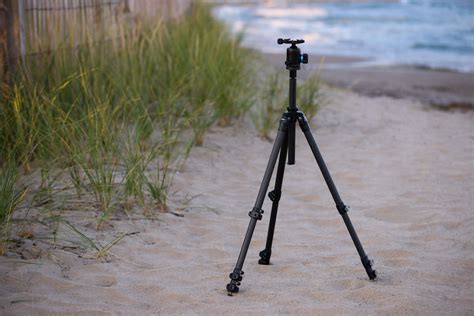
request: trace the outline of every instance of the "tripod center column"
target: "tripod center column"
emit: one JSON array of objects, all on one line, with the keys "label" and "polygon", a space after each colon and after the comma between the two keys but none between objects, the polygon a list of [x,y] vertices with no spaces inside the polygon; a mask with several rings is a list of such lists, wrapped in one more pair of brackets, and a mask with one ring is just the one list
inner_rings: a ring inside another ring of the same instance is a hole
[{"label": "tripod center column", "polygon": [[288,110],[291,111],[296,111],[298,110],[296,106],[296,75],[297,71],[295,70],[290,70],[289,89],[289,105]]}]

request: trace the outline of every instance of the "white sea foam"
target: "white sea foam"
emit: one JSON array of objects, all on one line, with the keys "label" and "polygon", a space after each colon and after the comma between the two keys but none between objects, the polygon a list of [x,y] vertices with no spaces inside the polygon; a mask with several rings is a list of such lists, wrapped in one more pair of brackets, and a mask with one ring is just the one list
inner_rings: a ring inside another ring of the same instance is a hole
[{"label": "white sea foam", "polygon": [[267,18],[286,18],[291,17],[295,20],[301,18],[323,17],[327,15],[327,11],[323,9],[318,7],[305,8],[307,7],[282,8],[268,7],[260,7],[255,10],[256,15]]},{"label": "white sea foam", "polygon": [[474,71],[474,0],[405,0],[400,2],[375,1],[368,3],[320,3],[290,4],[286,1],[278,6],[278,4],[249,6],[221,6],[215,9],[216,15],[225,21],[237,32],[244,30],[248,33],[243,43],[266,52],[281,49],[275,43],[277,37],[290,37],[305,38],[306,42],[304,49],[310,53],[350,55],[370,58],[381,63],[413,64],[454,69],[461,71]]}]

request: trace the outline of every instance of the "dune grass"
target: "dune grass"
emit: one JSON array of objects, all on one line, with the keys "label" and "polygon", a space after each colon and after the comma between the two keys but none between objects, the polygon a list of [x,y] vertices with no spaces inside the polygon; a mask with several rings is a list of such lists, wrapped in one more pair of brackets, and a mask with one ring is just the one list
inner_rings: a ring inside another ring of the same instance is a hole
[{"label": "dune grass", "polygon": [[287,98],[287,89],[283,86],[286,82],[283,76],[277,72],[275,72],[268,75],[265,81],[263,82],[260,95],[254,108],[252,117],[255,125],[261,137],[268,140],[271,140],[270,136],[278,127],[278,121],[282,114],[286,109],[288,102],[285,98]]},{"label": "dune grass", "polygon": [[321,91],[321,81],[319,75],[319,73],[315,73],[307,79],[298,87],[297,96],[297,104],[300,110],[305,113],[306,117],[311,120],[315,117],[321,106],[327,104],[328,100]]},{"label": "dune grass", "polygon": [[[261,137],[271,141],[270,135],[273,134],[278,127],[278,121],[288,106],[288,80],[281,71],[268,74],[262,84],[257,100],[256,105],[252,110],[252,115],[253,121]],[[296,101],[298,109],[304,112],[308,120],[312,120],[316,115],[321,106],[328,102],[321,92],[321,81],[317,72],[305,80],[299,81],[297,87],[297,99]]]},{"label": "dune grass", "polygon": [[[0,191],[2,240],[5,241],[10,233],[10,223],[14,211],[22,201],[36,207],[47,201],[68,197],[89,206],[92,200],[95,213],[91,220],[95,220],[98,230],[118,209],[128,213],[140,210],[147,216],[152,216],[157,211],[166,212],[168,208],[168,193],[175,172],[186,159],[192,147],[203,144],[207,130],[215,124],[226,126],[246,113],[258,98],[256,125],[262,135],[268,137],[286,103],[283,98],[287,89],[282,87],[277,75],[268,80],[262,96],[256,94],[259,88],[252,79],[254,54],[241,47],[239,36],[232,36],[224,25],[213,17],[208,7],[197,2],[192,7],[192,11],[181,20],[167,21],[147,20],[130,26],[127,22],[112,30],[102,30],[107,41],[97,42],[98,34],[91,34],[90,39],[77,47],[62,46],[46,53],[24,58],[23,67],[13,86],[6,88],[0,98],[0,162],[2,175]],[[314,113],[318,86],[314,82],[302,90],[305,110]],[[20,186],[22,176],[30,174],[40,169],[41,184],[31,184],[29,190]]]},{"label": "dune grass", "polygon": [[18,184],[18,174],[15,166],[11,164],[4,164],[0,169],[0,255],[4,254],[6,250],[6,245],[10,235],[11,221],[14,211],[23,200],[26,194],[27,190],[26,188],[20,188]]},{"label": "dune grass", "polygon": [[[247,66],[247,53],[240,45],[240,40],[231,36],[224,25],[212,17],[209,7],[196,3],[189,14],[182,19],[171,21],[143,21],[132,26],[125,24],[112,30],[104,30],[104,41],[96,42],[97,34],[91,34],[90,40],[77,47],[68,47],[67,43],[56,49],[26,58],[23,62],[24,67],[12,87],[5,88],[0,100],[0,165],[19,166],[24,174],[39,169],[46,180],[50,172],[62,174],[79,199],[94,199],[98,214],[98,228],[122,204],[128,211],[136,205],[149,215],[155,210],[166,211],[168,191],[173,173],[186,158],[192,146],[202,144],[207,130],[215,123],[227,125],[247,111],[252,94],[244,77]],[[2,227],[8,221],[14,208],[21,199],[17,198],[2,218]],[[54,198],[56,187],[47,185],[42,180],[42,185]],[[16,196],[9,191],[3,196],[4,202]],[[14,180],[9,177],[6,186],[12,187]]]}]

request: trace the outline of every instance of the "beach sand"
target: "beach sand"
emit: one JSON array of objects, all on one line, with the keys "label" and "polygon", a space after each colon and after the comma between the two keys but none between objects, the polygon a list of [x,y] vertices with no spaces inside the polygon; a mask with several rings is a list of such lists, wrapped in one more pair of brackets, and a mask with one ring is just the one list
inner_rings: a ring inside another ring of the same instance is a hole
[{"label": "beach sand", "polygon": [[[399,99],[405,98],[419,101],[426,104],[433,104],[443,107],[455,107],[474,110],[474,73],[462,73],[444,69],[435,69],[410,65],[384,65],[376,64],[373,60],[356,57],[311,54],[309,64],[301,68],[314,71],[300,71],[298,75],[303,79],[313,72],[317,72],[323,81],[333,86],[351,90],[366,96],[388,96]],[[284,67],[285,56],[281,54],[265,54],[264,58],[278,69]]]},{"label": "beach sand", "polygon": [[77,227],[103,243],[122,232],[132,232],[111,248],[107,260],[88,259],[65,247],[43,247],[48,244],[34,239],[22,245],[26,260],[12,256],[0,257],[0,315],[37,315],[65,314],[86,315],[146,315],[150,314],[171,315],[306,315],[385,314],[396,315],[421,314],[474,315],[474,216],[472,210],[474,191],[474,145],[473,112],[440,111],[414,100],[363,96],[349,91],[325,87],[329,102],[311,123],[315,137],[343,200],[352,207],[351,218],[367,253],[374,261],[379,277],[376,282],[369,281],[346,229],[301,132],[297,133],[296,165],[287,167],[276,228],[271,266],[257,265],[258,252],[264,248],[271,204],[266,198],[264,219],[258,222],[243,269],[245,273],[239,294],[229,298],[225,290],[229,273],[233,270],[249,220],[247,214],[253,206],[272,144],[259,138],[249,123],[243,121],[230,128],[212,128],[203,146],[195,148],[183,170],[177,174],[171,191],[172,211],[182,217],[169,213],[159,213],[154,221],[137,215],[130,220],[125,217],[111,220],[104,232],[94,232],[93,221],[81,217],[79,212],[64,213]]}]

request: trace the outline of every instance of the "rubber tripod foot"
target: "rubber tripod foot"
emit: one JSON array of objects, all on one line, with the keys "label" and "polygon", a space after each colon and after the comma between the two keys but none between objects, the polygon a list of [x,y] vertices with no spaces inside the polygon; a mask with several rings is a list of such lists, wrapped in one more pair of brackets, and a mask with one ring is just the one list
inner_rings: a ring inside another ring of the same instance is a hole
[{"label": "rubber tripod foot", "polygon": [[227,293],[231,297],[233,293],[237,293],[239,291],[240,281],[242,281],[242,277],[244,274],[244,272],[236,268],[233,272],[229,274],[231,281],[226,285]]},{"label": "rubber tripod foot", "polygon": [[263,265],[269,265],[270,263],[271,251],[267,251],[266,249],[264,250],[262,250],[259,254],[260,258],[258,262],[258,264]]},{"label": "rubber tripod foot", "polygon": [[372,269],[373,264],[374,264],[373,260],[371,260],[366,256],[361,260],[364,267],[370,280],[376,280],[377,276],[377,275],[376,271]]},{"label": "rubber tripod foot", "polygon": [[227,293],[230,297],[231,296],[235,293],[237,293],[239,292],[239,288],[236,282],[232,281],[231,282],[227,284],[226,289],[227,289]]}]

